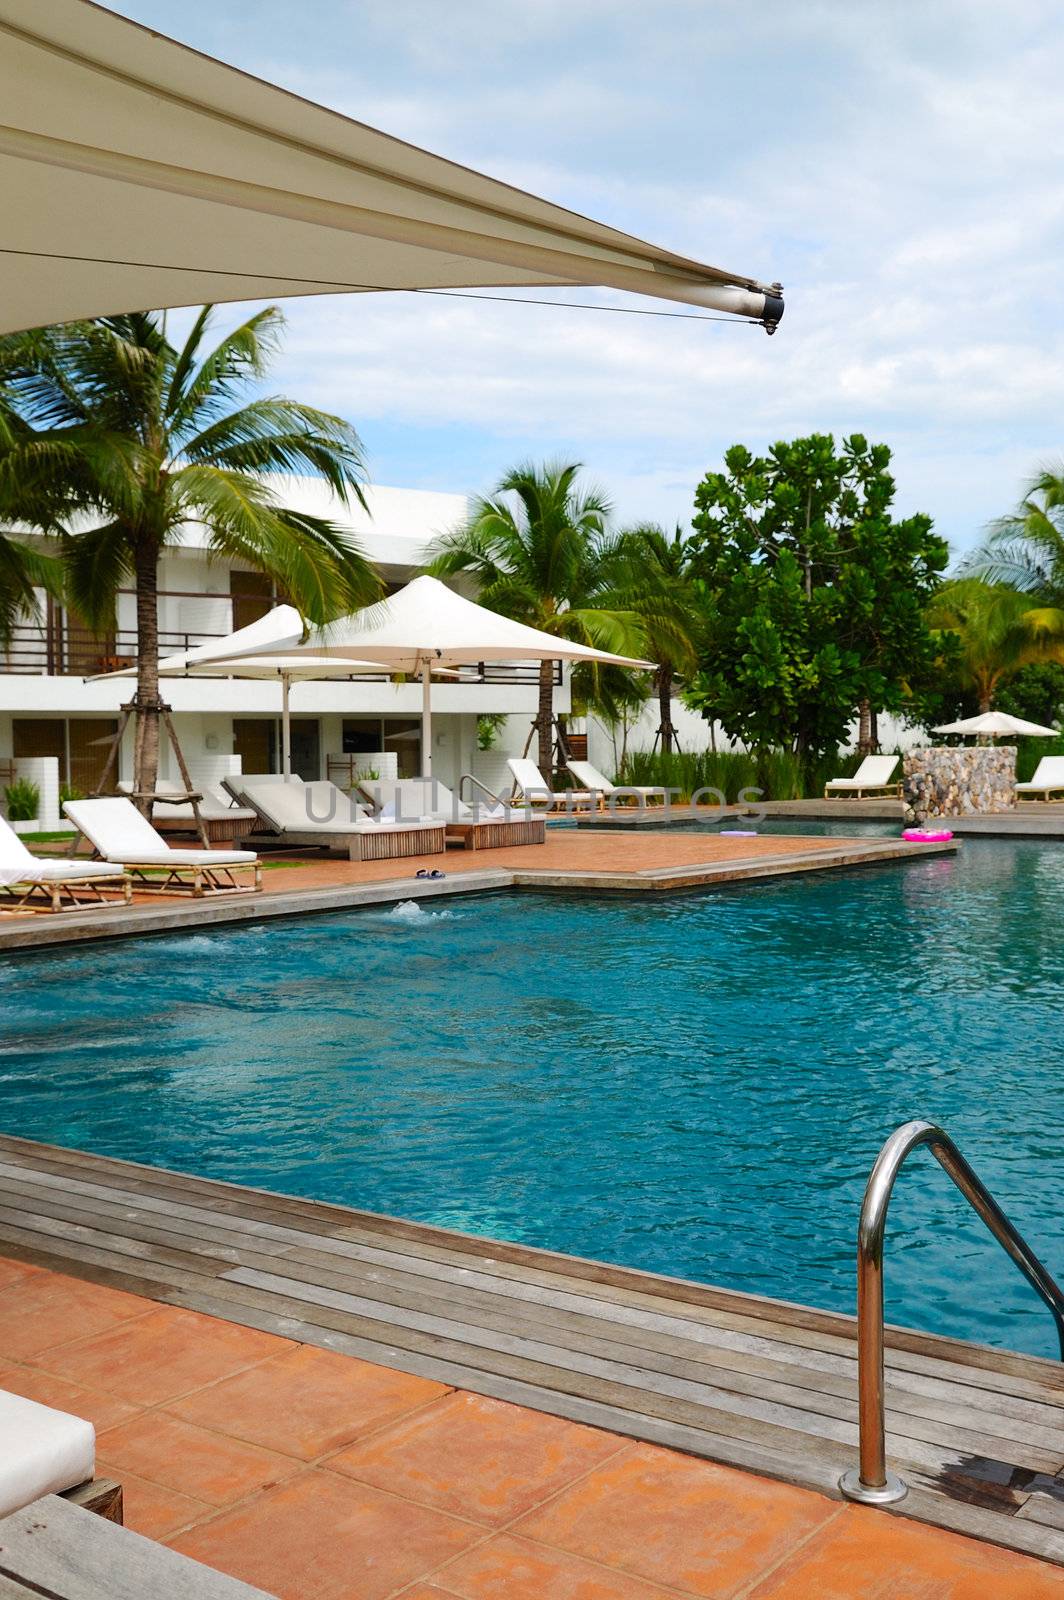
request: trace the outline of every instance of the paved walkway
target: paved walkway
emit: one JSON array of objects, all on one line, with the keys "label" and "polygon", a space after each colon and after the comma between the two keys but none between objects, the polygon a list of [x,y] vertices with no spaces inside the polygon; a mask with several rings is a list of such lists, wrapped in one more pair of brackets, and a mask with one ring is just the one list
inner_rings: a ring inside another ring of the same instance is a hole
[{"label": "paved walkway", "polygon": [[274,891],[409,878],[420,868],[441,870],[451,874],[492,869],[542,873],[639,873],[695,866],[739,865],[804,854],[820,855],[837,851],[841,841],[823,837],[799,838],[761,835],[749,839],[729,838],[709,833],[689,836],[582,832],[560,830],[549,832],[545,844],[473,851],[448,849],[445,856],[410,858],[402,861],[352,862],[334,858],[301,861],[298,867],[286,867],[277,855],[265,874],[265,888]]},{"label": "paved walkway", "polygon": [[1064,1600],[1064,1569],[919,1524],[510,1405],[256,1330],[12,1261],[0,1260],[0,1386],[91,1419],[98,1429],[98,1472],[124,1482],[129,1526],[288,1600],[657,1600]]}]

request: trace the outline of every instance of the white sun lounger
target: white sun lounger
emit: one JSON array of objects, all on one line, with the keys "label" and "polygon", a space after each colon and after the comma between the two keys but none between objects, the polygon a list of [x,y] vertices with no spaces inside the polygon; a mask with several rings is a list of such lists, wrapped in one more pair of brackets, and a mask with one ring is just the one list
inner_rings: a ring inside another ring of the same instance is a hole
[{"label": "white sun lounger", "polygon": [[1052,796],[1064,794],[1064,756],[1043,756],[1033,777],[1029,782],[1015,784],[1017,796],[1029,796],[1049,801]]},{"label": "white sun lounger", "polygon": [[45,1495],[71,1490],[93,1479],[95,1468],[95,1430],[91,1422],[8,1392],[0,1390],[0,1517],[5,1517]]},{"label": "white sun lounger", "polygon": [[[65,802],[65,814],[89,841],[98,858],[124,866],[143,891],[168,893],[188,889],[197,898],[205,895],[256,892],[262,888],[261,866],[255,852],[172,848],[129,800],[121,796]],[[253,882],[240,881],[250,872]]]},{"label": "white sun lounger", "polygon": [[840,796],[847,795],[859,798],[874,792],[901,795],[902,784],[891,780],[900,758],[890,755],[872,755],[864,758],[856,774],[851,778],[841,778],[829,781],[825,787],[824,795],[827,799],[834,793]]},{"label": "white sun lounger", "polygon": [[[129,904],[131,896],[131,883],[123,870],[95,863],[64,860],[43,860],[33,855],[5,819],[0,818],[0,901],[5,911],[22,912],[75,910],[90,906]],[[112,896],[117,890],[118,898],[109,898],[105,886]]]},{"label": "white sun lounger", "polygon": [[402,822],[389,818],[374,818],[350,796],[328,780],[310,782],[251,775],[226,779],[226,786],[256,811],[264,831],[278,835],[282,842],[303,847],[343,848],[351,861],[381,860],[443,853],[446,847],[444,822],[425,816]]},{"label": "white sun lounger", "polygon": [[649,804],[652,798],[667,801],[670,795],[681,793],[678,788],[667,788],[663,786],[631,785],[616,785],[589,762],[573,759],[566,762],[567,769],[584,789],[603,796],[607,800],[632,800],[639,804]]},{"label": "white sun lounger", "polygon": [[512,807],[501,801],[478,801],[471,806],[435,778],[362,780],[358,788],[381,818],[392,817],[401,822],[409,817],[428,816],[444,824],[447,840],[459,843],[467,850],[531,845],[545,842],[545,820],[541,817],[532,817],[528,807]]},{"label": "white sun lounger", "polygon": [[[244,837],[254,826],[257,816],[251,809],[238,806],[225,791],[208,784],[199,785],[199,813],[208,841],[233,840]],[[155,799],[152,811],[152,824],[158,831],[194,832],[196,825],[195,813],[191,802],[176,795],[171,799]],[[120,792],[127,794],[132,792],[132,783],[121,780],[117,786]]]},{"label": "white sun lounger", "polygon": [[529,805],[541,805],[548,809],[585,809],[600,807],[603,803],[600,796],[590,792],[571,790],[553,791],[544,779],[535,762],[529,758],[508,758],[507,762],[513,781],[513,798]]}]

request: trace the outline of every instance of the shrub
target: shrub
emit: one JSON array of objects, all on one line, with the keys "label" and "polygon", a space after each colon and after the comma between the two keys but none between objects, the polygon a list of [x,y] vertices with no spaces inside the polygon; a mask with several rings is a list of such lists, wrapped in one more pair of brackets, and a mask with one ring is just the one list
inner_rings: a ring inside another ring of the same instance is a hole
[{"label": "shrub", "polygon": [[484,751],[491,750],[494,746],[499,733],[507,719],[506,714],[491,713],[482,715],[477,718],[477,745],[479,750]]},{"label": "shrub", "polygon": [[681,790],[680,799],[687,800],[698,788],[707,787],[721,791],[729,803],[737,803],[741,789],[761,789],[763,799],[776,800],[822,797],[825,783],[832,778],[852,775],[859,763],[860,757],[830,752],[804,764],[807,775],[803,780],[803,763],[794,752],[764,748],[756,751],[688,752],[664,753],[643,751],[630,752],[618,781],[642,785],[664,785]]},{"label": "shrub", "polygon": [[39,813],[40,795],[39,786],[26,778],[17,778],[13,783],[5,788],[4,795],[8,818],[12,821],[31,821],[37,819]]}]

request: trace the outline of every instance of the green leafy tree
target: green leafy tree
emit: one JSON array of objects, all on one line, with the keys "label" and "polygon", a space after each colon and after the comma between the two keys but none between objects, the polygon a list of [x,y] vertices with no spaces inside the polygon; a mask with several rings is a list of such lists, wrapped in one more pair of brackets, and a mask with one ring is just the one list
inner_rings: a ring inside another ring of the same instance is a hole
[{"label": "green leafy tree", "polygon": [[645,523],[629,528],[622,537],[620,548],[624,564],[621,586],[630,596],[630,605],[643,622],[646,655],[657,664],[653,684],[659,702],[659,728],[662,752],[672,753],[677,735],[671,716],[675,681],[689,679],[698,669],[703,620],[700,592],[689,571],[690,548],[682,530],[678,525],[670,536],[657,524]]},{"label": "green leafy tree", "polygon": [[161,314],[138,313],[44,329],[0,339],[0,363],[7,416],[15,422],[0,441],[0,511],[59,539],[68,600],[100,631],[113,626],[118,592],[131,581],[136,590],[138,654],[135,791],[149,796],[156,788],[159,744],[158,567],[165,548],[180,542],[182,524],[196,520],[206,526],[209,552],[265,572],[308,619],[319,623],[377,599],[382,591],[378,575],[348,535],[331,521],[286,508],[263,474],[303,471],[322,477],[339,498],[351,491],[361,500],[365,469],[360,441],[350,423],[289,399],[258,396],[284,322],[277,308],[264,309],[206,348],[212,308],[204,306],[180,349],[170,343]]},{"label": "green leafy tree", "polygon": [[1021,669],[997,691],[996,708],[1005,712],[1044,725],[1054,725],[1064,722],[1064,665],[1055,661],[1034,663]]},{"label": "green leafy tree", "polygon": [[1064,663],[1064,608],[1031,605],[1031,597],[1003,584],[989,584],[976,577],[962,577],[942,586],[928,609],[928,619],[933,628],[957,640],[950,676],[963,692],[973,697],[981,714],[993,710],[1000,690],[1028,666]]},{"label": "green leafy tree", "polygon": [[[481,605],[563,639],[622,655],[641,655],[645,636],[641,620],[620,591],[621,559],[619,535],[609,529],[610,504],[600,490],[578,486],[579,464],[549,463],[543,466],[525,462],[504,475],[491,496],[474,499],[464,525],[438,540],[427,570],[440,578],[468,572],[475,580]],[[553,765],[553,662],[541,663],[536,724],[539,768],[548,777]],[[594,710],[599,686],[598,672],[582,673],[574,691]]]},{"label": "green leafy tree", "polygon": [[856,710],[864,702],[877,709],[899,709],[914,685],[933,671],[937,647],[924,610],[948,558],[947,548],[923,514],[897,520],[891,514],[895,488],[888,449],[853,434],[837,449],[832,436],[815,435],[777,444],[761,458],[739,444],[726,453],[724,472],[707,474],[697,490],[690,572],[700,581],[707,620],[700,672],[686,698],[748,745],[791,749],[804,764],[840,743]]}]

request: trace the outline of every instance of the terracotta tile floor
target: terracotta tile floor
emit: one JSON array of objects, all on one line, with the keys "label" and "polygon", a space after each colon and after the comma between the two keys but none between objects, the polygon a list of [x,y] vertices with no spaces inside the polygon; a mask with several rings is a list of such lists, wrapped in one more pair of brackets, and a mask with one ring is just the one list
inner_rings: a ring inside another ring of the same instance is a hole
[{"label": "terracotta tile floor", "polygon": [[[757,861],[773,856],[835,849],[840,840],[822,837],[759,836],[755,839],[725,838],[715,834],[643,833],[618,831],[597,833],[558,828],[549,830],[544,845],[473,851],[449,848],[445,854],[388,861],[350,862],[338,857],[292,857],[264,852],[264,892],[274,893],[413,878],[420,868],[441,870],[449,875],[493,869],[556,872],[630,872]],[[188,897],[134,894],[135,903],[147,905]]]},{"label": "terracotta tile floor", "polygon": [[408,860],[352,863],[333,858],[305,861],[300,867],[271,866],[263,876],[267,892],[413,877],[419,868],[436,868],[450,874],[491,869],[555,872],[632,872],[749,861],[801,851],[817,852],[837,848],[839,841],[824,837],[800,838],[764,835],[748,840],[723,838],[717,835],[617,832],[613,834],[550,829],[544,845],[473,851],[449,849],[444,857],[415,857]]},{"label": "terracotta tile floor", "polygon": [[1064,1570],[965,1538],[530,1411],[191,1312],[0,1259],[0,1386],[89,1417],[98,1427],[98,1471],[123,1480],[130,1527],[288,1600],[675,1600],[1055,1600],[1064,1600]]}]

